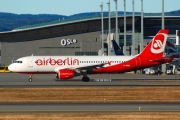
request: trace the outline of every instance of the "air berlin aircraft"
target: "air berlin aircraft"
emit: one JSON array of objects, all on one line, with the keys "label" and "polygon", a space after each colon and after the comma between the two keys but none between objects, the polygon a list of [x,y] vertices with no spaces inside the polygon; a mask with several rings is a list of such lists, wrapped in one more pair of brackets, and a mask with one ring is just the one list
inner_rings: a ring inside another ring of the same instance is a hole
[{"label": "air berlin aircraft", "polygon": [[[180,54],[175,47],[174,44],[171,39],[167,39],[166,46],[165,45],[167,52],[167,57],[173,57],[174,59],[169,63],[177,66],[180,66]],[[119,56],[124,56],[123,51],[122,53],[121,49],[117,43],[116,40],[111,40],[112,44],[112,48],[114,53],[114,55]]]},{"label": "air berlin aircraft", "polygon": [[64,80],[73,78],[73,77],[82,75],[82,81],[89,81],[89,77],[87,75],[93,74],[104,73],[122,73],[136,70],[154,66],[169,62],[171,62],[173,58],[164,56],[164,51],[167,39],[167,35],[169,31],[170,30],[160,30],[141,53],[137,55],[133,56],[32,56],[34,55],[20,58],[13,62],[8,68],[12,72],[29,74],[30,76],[29,80],[31,83],[32,79],[32,75],[35,74],[57,74],[57,78]]}]

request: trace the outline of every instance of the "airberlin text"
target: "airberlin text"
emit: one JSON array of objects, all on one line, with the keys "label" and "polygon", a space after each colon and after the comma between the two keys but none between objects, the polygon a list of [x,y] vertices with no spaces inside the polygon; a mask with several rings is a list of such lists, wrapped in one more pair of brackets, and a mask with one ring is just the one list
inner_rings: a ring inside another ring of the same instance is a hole
[{"label": "airberlin text", "polygon": [[51,58],[45,59],[47,58],[39,59],[38,59],[35,61],[36,65],[41,66],[46,66],[51,65],[52,66],[59,65],[57,66],[67,65],[71,66],[72,65],[79,65],[79,60],[77,59],[69,58],[69,57],[65,59],[55,59]]}]

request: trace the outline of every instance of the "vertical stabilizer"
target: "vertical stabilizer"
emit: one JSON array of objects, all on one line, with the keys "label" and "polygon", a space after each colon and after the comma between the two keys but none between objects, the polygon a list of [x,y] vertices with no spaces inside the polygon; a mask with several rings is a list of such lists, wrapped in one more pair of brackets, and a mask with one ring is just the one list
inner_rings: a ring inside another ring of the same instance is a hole
[{"label": "vertical stabilizer", "polygon": [[119,55],[124,56],[124,55],[121,49],[115,40],[111,40],[112,45],[112,49],[114,53],[114,55],[119,56]]},{"label": "vertical stabilizer", "polygon": [[170,30],[160,30],[154,37],[146,47],[139,55],[139,57],[153,58],[160,59],[163,57],[164,57],[164,53],[166,44],[167,38],[169,31]]}]

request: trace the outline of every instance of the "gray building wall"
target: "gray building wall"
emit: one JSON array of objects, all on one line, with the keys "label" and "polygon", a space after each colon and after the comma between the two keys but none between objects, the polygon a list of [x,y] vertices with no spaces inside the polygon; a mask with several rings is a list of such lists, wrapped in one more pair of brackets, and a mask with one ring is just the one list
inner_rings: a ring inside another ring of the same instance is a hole
[{"label": "gray building wall", "polygon": [[[33,55],[44,55],[42,56],[51,55],[75,55],[75,52],[98,52],[101,47],[101,41],[99,41],[100,37],[100,32],[89,32],[91,33],[87,33],[72,35],[67,36],[59,37],[44,39],[30,41],[18,42],[2,42],[1,51],[2,56],[1,59],[1,63],[4,65],[8,65],[13,62],[11,61],[21,57]],[[63,39],[76,39],[77,41],[77,43],[72,44],[64,46],[61,45],[61,40]]]}]

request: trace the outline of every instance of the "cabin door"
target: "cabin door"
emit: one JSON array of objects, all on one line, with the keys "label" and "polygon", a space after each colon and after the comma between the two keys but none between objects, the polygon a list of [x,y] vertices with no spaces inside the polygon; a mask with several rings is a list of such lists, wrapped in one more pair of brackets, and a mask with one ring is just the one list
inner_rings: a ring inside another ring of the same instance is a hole
[{"label": "cabin door", "polygon": [[33,57],[30,57],[28,60],[28,67],[33,67]]},{"label": "cabin door", "polygon": [[136,66],[140,66],[141,65],[141,61],[139,57],[137,57],[136,60]]}]

